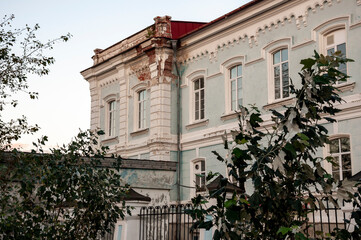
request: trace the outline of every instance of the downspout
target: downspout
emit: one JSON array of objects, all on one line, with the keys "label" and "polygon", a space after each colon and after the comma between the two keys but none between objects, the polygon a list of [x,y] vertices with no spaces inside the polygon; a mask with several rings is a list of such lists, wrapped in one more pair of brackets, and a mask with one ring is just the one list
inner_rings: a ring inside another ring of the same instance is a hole
[{"label": "downspout", "polygon": [[173,50],[173,62],[175,66],[177,79],[176,83],[177,89],[177,140],[177,183],[176,181],[177,187],[177,203],[180,203],[180,184],[181,170],[180,163],[181,159],[180,156],[181,152],[180,139],[181,126],[180,125],[180,114],[181,110],[180,105],[180,76],[177,61],[177,46],[178,40],[171,40],[171,42]]}]

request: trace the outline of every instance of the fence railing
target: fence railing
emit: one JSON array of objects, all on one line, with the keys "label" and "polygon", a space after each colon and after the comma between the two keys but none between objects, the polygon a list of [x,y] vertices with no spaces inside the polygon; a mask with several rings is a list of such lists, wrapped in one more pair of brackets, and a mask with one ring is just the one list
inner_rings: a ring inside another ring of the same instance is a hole
[{"label": "fence railing", "polygon": [[354,225],[351,220],[352,208],[352,203],[348,203],[341,201],[332,202],[327,199],[323,199],[315,202],[317,210],[310,212],[307,217],[308,219],[308,223],[305,228],[304,231],[307,237],[314,238],[322,238],[327,234],[333,232],[336,228],[341,229],[346,229],[349,231],[353,231]]},{"label": "fence railing", "polygon": [[192,218],[187,214],[185,214],[185,210],[190,209],[193,205],[187,204],[185,205],[177,205],[150,207],[145,207],[141,208],[139,216],[140,217],[139,234],[139,240],[199,240],[199,230],[191,231],[191,229],[193,222]]},{"label": "fence railing", "polygon": [[[140,212],[139,240],[196,240],[200,239],[200,231],[198,230],[191,232],[191,227],[193,223],[193,219],[187,214],[184,211],[193,207],[190,203],[185,205],[175,205],[152,207],[143,207]],[[316,201],[315,205],[317,210],[312,211],[307,215],[308,222],[302,229],[308,238],[323,238],[328,233],[333,232],[335,228],[344,229],[351,231],[353,230],[352,221],[350,225],[351,214],[352,212],[351,204],[340,201],[338,203],[332,202],[326,199]]]}]

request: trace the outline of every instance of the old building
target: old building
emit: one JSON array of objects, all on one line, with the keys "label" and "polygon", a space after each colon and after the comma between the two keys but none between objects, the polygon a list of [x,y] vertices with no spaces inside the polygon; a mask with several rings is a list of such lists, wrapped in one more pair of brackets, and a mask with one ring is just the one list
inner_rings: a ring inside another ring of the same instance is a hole
[{"label": "old building", "polygon": [[[165,186],[148,187],[146,182],[141,186],[137,185],[136,190],[143,194],[152,194],[151,205],[176,202],[186,203],[198,192],[205,191],[205,179],[197,175],[212,170],[226,175],[226,168],[223,163],[218,162],[211,152],[215,150],[223,155],[222,134],[238,127],[237,111],[239,105],[256,104],[262,111],[264,119],[270,119],[267,111],[295,102],[289,91],[290,77],[297,86],[301,59],[311,56],[315,50],[325,55],[338,50],[355,61],[339,68],[352,77],[346,82],[338,85],[345,102],[338,106],[343,111],[335,116],[337,122],[325,125],[333,143],[319,150],[319,156],[326,156],[332,154],[338,158],[341,168],[333,168],[325,163],[325,167],[337,178],[342,179],[356,174],[361,171],[361,163],[358,159],[361,155],[361,131],[360,124],[361,93],[360,76],[361,48],[359,41],[361,34],[361,0],[255,0],[227,14],[208,23],[172,21],[170,17],[156,17],[153,25],[103,50],[97,48],[93,57],[94,65],[82,72],[83,77],[89,82],[91,98],[91,129],[101,128],[107,133],[101,140],[101,144],[109,146],[112,152],[117,153],[126,158],[178,162],[178,170],[172,175],[173,184]],[[160,194],[153,194],[157,191],[167,194],[160,202]],[[133,184],[138,184],[135,176]],[[148,181],[152,183],[152,175]]]}]

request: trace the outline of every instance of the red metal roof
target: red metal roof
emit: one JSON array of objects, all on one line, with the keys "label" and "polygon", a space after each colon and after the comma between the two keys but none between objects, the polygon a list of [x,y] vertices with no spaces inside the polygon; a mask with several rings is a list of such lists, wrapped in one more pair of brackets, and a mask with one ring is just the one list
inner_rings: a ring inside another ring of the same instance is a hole
[{"label": "red metal roof", "polygon": [[257,3],[262,1],[264,0],[253,0],[249,2],[234,10],[206,24],[204,24],[178,37],[181,38],[187,36],[193,33],[198,31],[199,30],[207,27],[224,19],[245,9],[256,4]]},{"label": "red metal roof", "polygon": [[176,21],[171,21],[171,27],[172,39],[179,39],[179,37],[188,33],[208,23],[198,22],[194,22]]}]

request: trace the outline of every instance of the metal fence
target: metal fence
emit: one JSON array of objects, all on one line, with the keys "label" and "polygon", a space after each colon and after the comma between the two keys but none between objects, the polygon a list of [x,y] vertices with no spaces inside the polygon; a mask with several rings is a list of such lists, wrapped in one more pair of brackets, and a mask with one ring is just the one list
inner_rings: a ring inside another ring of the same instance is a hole
[{"label": "metal fence", "polygon": [[[185,214],[184,210],[191,209],[192,205],[188,204],[186,205],[176,205],[152,207],[143,207],[140,212],[139,240],[200,240],[200,231],[197,230],[190,232],[193,221],[191,217],[187,214]],[[353,228],[351,217],[352,209],[350,203],[340,202],[335,204],[326,199],[316,201],[315,206],[317,210],[311,211],[310,205],[309,207],[310,211],[307,217],[308,222],[302,229],[309,239],[315,238],[319,239],[325,237],[327,233],[333,232],[335,228],[346,229],[352,232]]]},{"label": "metal fence", "polygon": [[343,201],[332,202],[327,199],[317,200],[315,204],[317,209],[316,211],[310,211],[307,217],[308,219],[308,223],[305,227],[304,231],[307,237],[314,238],[322,238],[326,236],[326,234],[331,233],[337,228],[340,229],[346,229],[349,231],[353,231],[354,223],[351,219],[352,210],[352,203],[347,203]]},{"label": "metal fence", "polygon": [[140,211],[139,218],[140,216],[139,237],[140,240],[199,240],[199,230],[191,231],[191,229],[193,222],[192,218],[184,211],[188,209],[192,209],[190,204],[185,205],[177,205],[150,207],[143,207]]}]

